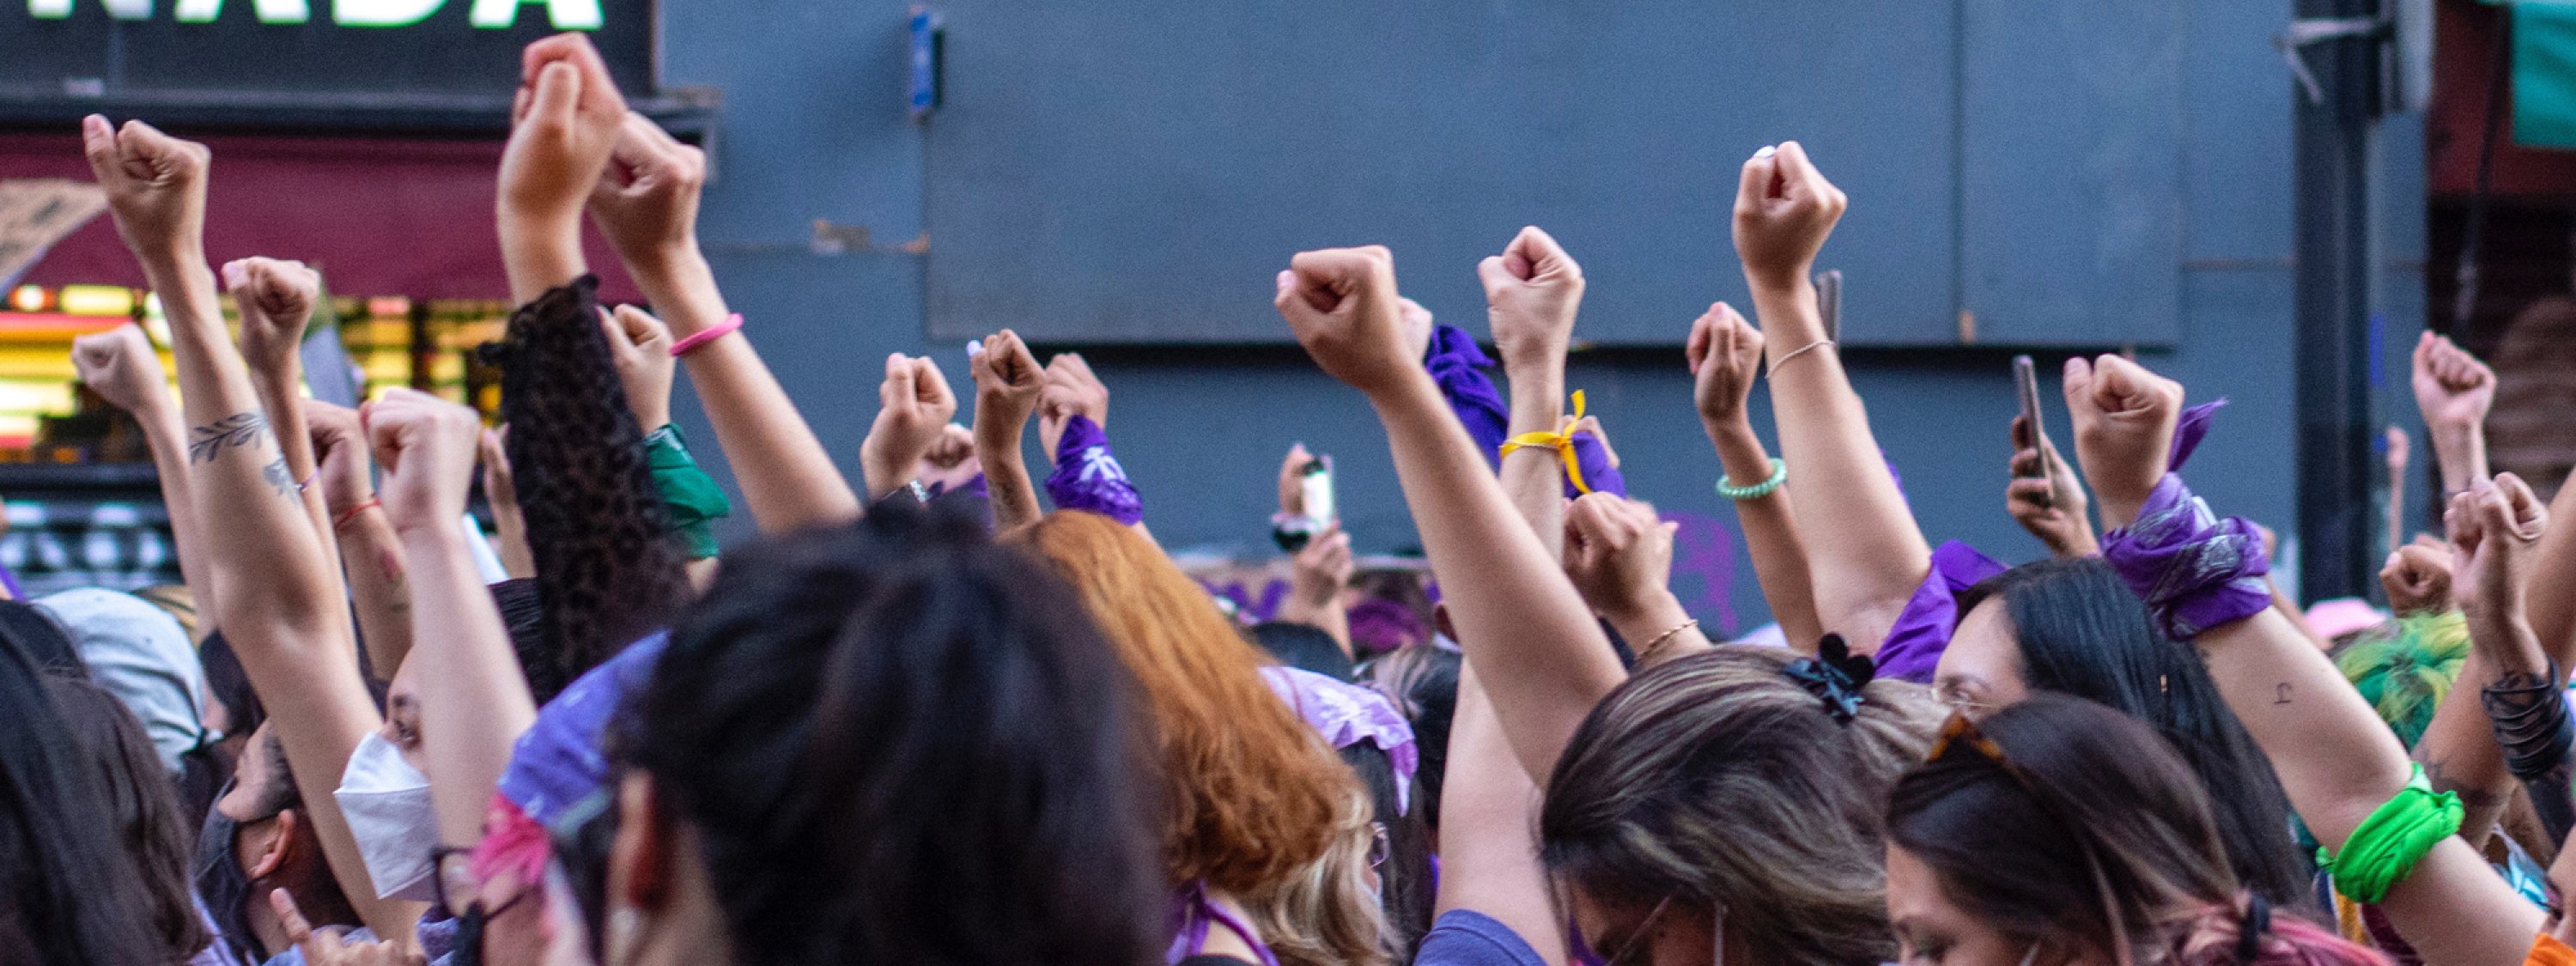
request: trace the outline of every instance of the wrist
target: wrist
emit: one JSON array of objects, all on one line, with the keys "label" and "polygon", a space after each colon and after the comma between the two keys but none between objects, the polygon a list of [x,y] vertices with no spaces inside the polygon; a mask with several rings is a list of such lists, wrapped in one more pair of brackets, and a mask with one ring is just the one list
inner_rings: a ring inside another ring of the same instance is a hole
[{"label": "wrist", "polygon": [[1755,302],[1815,297],[1810,261],[1782,270],[1758,270],[1748,265],[1743,272]]},{"label": "wrist", "polygon": [[1446,409],[1447,403],[1440,395],[1438,388],[1426,371],[1418,366],[1408,368],[1393,380],[1362,390],[1373,406],[1382,413],[1428,403]]},{"label": "wrist", "polygon": [[1603,609],[1602,616],[1612,624],[1633,648],[1641,648],[1656,635],[1662,634],[1691,619],[1668,589],[1658,588],[1642,599],[1624,602],[1616,609]]},{"label": "wrist", "polygon": [[461,512],[457,517],[434,513],[428,520],[396,519],[392,521],[397,539],[407,553],[427,555],[444,553],[462,549],[465,540],[455,521],[461,518]]}]

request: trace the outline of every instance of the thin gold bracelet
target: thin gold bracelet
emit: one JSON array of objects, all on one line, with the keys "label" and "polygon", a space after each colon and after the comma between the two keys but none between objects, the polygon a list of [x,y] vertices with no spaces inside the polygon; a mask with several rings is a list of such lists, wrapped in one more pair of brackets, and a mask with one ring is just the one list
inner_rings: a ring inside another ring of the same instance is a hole
[{"label": "thin gold bracelet", "polygon": [[1678,634],[1698,626],[1700,621],[1696,619],[1690,619],[1657,636],[1641,651],[1637,653],[1635,665],[1642,667],[1650,663],[1652,658],[1666,645],[1672,641]]}]

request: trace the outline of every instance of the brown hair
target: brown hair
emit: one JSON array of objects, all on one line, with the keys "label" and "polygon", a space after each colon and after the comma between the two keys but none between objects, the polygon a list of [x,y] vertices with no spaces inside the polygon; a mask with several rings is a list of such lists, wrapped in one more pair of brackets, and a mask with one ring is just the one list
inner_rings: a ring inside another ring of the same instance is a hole
[{"label": "brown hair", "polygon": [[1886,918],[1880,812],[1887,790],[1907,767],[1920,760],[1941,720],[1941,707],[1922,686],[1887,679],[1868,684],[1858,714],[1848,724],[1827,713],[1823,700],[1784,676],[1796,654],[1782,649],[1729,646],[1652,667],[1623,684],[1588,715],[1558,762],[1539,818],[1543,860],[1557,881],[1601,905],[1645,910],[1667,900],[1699,914],[1724,905],[1727,929],[1738,934],[1761,962],[1875,964],[1893,960],[1896,947]]},{"label": "brown hair", "polygon": [[[2053,943],[2066,952],[2096,951],[2119,962],[2163,961],[2188,966],[2236,965],[2250,901],[2229,863],[2207,793],[2178,753],[2150,726],[2091,701],[2042,691],[1977,723],[1977,732],[2002,754],[2000,760],[1966,736],[1903,777],[1890,794],[1888,839],[1935,870],[1942,892],[1963,909],[2017,940]],[[2259,966],[2369,966],[2386,960],[2284,911],[2274,912],[2247,962]]]},{"label": "brown hair", "polygon": [[1283,881],[1323,856],[1332,844],[1355,779],[1314,733],[1271,692],[1258,673],[1263,661],[1203,591],[1145,537],[1100,515],[1059,511],[1008,537],[1040,554],[1075,590],[1089,613],[1141,685],[1163,761],[1169,825],[1164,837],[1166,870],[1175,883],[1203,881],[1213,889],[1240,894]]},{"label": "brown hair", "polygon": [[1389,966],[1397,940],[1396,932],[1379,901],[1368,889],[1369,859],[1379,830],[1372,818],[1374,803],[1368,794],[1355,786],[1344,802],[1332,846],[1325,855],[1287,879],[1242,897],[1244,907],[1264,942],[1285,966]]}]

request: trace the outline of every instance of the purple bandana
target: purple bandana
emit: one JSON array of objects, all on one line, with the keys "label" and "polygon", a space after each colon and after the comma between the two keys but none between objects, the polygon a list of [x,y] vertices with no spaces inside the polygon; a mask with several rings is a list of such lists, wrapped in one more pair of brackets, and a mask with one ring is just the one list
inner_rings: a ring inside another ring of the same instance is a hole
[{"label": "purple bandana", "polygon": [[2272,605],[2260,532],[2249,522],[2239,517],[2217,518],[2204,501],[2190,493],[2178,474],[2168,473],[2157,483],[2132,526],[2110,532],[2103,540],[2103,557],[2144,602],[2161,630],[2176,641],[2189,641],[2208,629],[2258,614]]},{"label": "purple bandana", "polygon": [[1103,429],[1087,417],[1078,414],[1069,418],[1058,444],[1055,466],[1043,485],[1057,509],[1092,512],[1128,525],[1138,524],[1142,517],[1141,497],[1114,456]]},{"label": "purple bandana", "polygon": [[2229,403],[2225,397],[2211,402],[2188,408],[2179,416],[2169,453],[2168,471],[2179,471],[2209,432],[2217,411]]},{"label": "purple bandana", "polygon": [[2005,571],[2007,567],[1959,541],[1947,541],[1932,553],[1928,576],[1903,608],[1875,655],[1878,676],[1927,684],[1932,681],[1938,662],[1955,629],[1958,618],[1957,595],[1983,581]]},{"label": "purple bandana", "polygon": [[1508,410],[1484,368],[1496,365],[1492,359],[1483,354],[1472,337],[1455,326],[1435,325],[1424,365],[1454,412],[1491,465],[1499,466],[1499,451],[1508,435]]},{"label": "purple bandana", "polygon": [[1261,669],[1266,684],[1337,750],[1365,741],[1386,752],[1395,773],[1399,813],[1409,812],[1409,788],[1419,766],[1419,752],[1412,727],[1379,692],[1306,671],[1280,666],[1269,666]]},{"label": "purple bandana", "polygon": [[579,677],[540,710],[532,727],[515,742],[512,754],[496,790],[538,823],[549,824],[566,809],[607,786],[611,771],[604,746],[607,727],[626,695],[645,686],[669,640],[667,632],[656,632]]},{"label": "purple bandana", "polygon": [[[1587,430],[1574,434],[1572,441],[1583,478],[1594,492],[1613,494],[1625,498],[1628,494],[1623,476],[1610,460],[1608,449],[1596,435]],[[1579,498],[1583,493],[1575,488],[1569,478],[1564,485],[1565,496],[1569,499]]]}]

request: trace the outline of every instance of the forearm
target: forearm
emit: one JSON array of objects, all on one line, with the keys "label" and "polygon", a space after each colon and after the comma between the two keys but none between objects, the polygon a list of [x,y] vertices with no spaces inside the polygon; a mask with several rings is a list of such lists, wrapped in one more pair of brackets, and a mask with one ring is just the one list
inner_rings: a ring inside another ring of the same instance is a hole
[{"label": "forearm", "polygon": [[379,508],[358,510],[345,524],[336,528],[337,541],[347,574],[357,624],[372,672],[379,680],[390,681],[414,647],[410,597],[401,546],[389,521]]},{"label": "forearm", "polygon": [[401,537],[402,554],[419,605],[413,609],[413,637],[422,643],[428,661],[417,677],[423,720],[436,723],[423,734],[429,772],[439,777],[431,786],[442,844],[468,845],[480,840],[485,811],[517,737],[533,723],[536,709],[499,614],[454,526],[445,525],[421,529]]},{"label": "forearm", "polygon": [[2224,702],[2235,712],[2272,764],[2292,804],[2320,843],[2338,851],[2355,827],[2406,784],[2412,772],[2405,749],[2328,660],[2278,610],[2266,609],[2251,617],[2210,630],[2195,641]]},{"label": "forearm", "polygon": [[1471,660],[1461,668],[1442,804],[1439,851],[1443,861],[1437,896],[1437,911],[1472,910],[1502,922],[1531,946],[1549,966],[1562,966],[1568,948],[1547,873],[1540,863],[1535,832],[1541,793],[1516,758]]},{"label": "forearm", "polygon": [[1798,530],[1816,537],[1809,560],[1820,623],[1844,634],[1857,651],[1874,652],[1906,603],[1930,571],[1930,549],[1874,441],[1862,401],[1852,389],[1837,350],[1815,349],[1789,357],[1826,339],[1812,284],[1802,279],[1785,286],[1755,283],[1754,304],[1767,338],[1766,354],[1772,369],[1768,380],[1786,462],[1797,468],[1788,485]]},{"label": "forearm", "polygon": [[2544,652],[2564,669],[2576,666],[2576,486],[2562,486],[2550,507],[2549,522],[2533,551],[2533,559],[2524,590],[2528,597],[2526,609],[2530,625]]},{"label": "forearm", "polygon": [[135,415],[142,426],[154,464],[184,582],[199,613],[195,635],[199,642],[221,625],[214,585],[214,565],[209,558],[209,547],[192,494],[184,441],[186,431],[181,413],[165,396],[163,402]]},{"label": "forearm", "polygon": [[551,289],[567,285],[588,272],[586,258],[581,250],[578,209],[568,217],[547,217],[515,212],[504,204],[498,215],[498,232],[513,303],[522,306],[532,302]]},{"label": "forearm", "polygon": [[2463,663],[2461,671],[2413,751],[2413,758],[2422,764],[2435,791],[2457,792],[2465,809],[2460,835],[2473,846],[2482,848],[2508,804],[2517,779],[2509,772],[2481,698],[2485,688],[2498,682],[2498,667],[2482,652],[2473,652]]},{"label": "forearm", "polygon": [[[1761,498],[1734,501],[1739,523],[1765,601],[1792,648],[1812,653],[1826,631],[1817,610],[1807,551],[1800,536],[1788,488],[1784,486]],[[1711,424],[1707,428],[1730,486],[1750,486],[1771,478],[1771,459],[1750,426],[1738,420],[1730,424]]]},{"label": "forearm", "polygon": [[1006,533],[1038,521],[1043,514],[1025,463],[1023,449],[1025,418],[995,420],[1000,425],[988,425],[980,409],[974,431],[976,453],[986,477],[988,496],[992,508],[995,533]]},{"label": "forearm", "polygon": [[[761,472],[736,474],[750,512],[764,533],[781,533],[845,522],[859,517],[861,503],[797,409],[744,336],[738,333],[702,345],[681,359],[721,449],[733,466],[761,468]],[[638,281],[677,339],[684,339],[723,323],[730,314],[706,262],[695,250],[650,264],[634,264]]]},{"label": "forearm", "polygon": [[2445,497],[2468,490],[2478,481],[2490,477],[2483,426],[2477,423],[2428,425],[2427,434],[2435,451]]},{"label": "forearm", "polygon": [[1586,604],[1534,534],[1527,529],[1492,525],[1514,513],[1511,503],[1426,374],[1387,390],[1372,402],[1386,428],[1403,491],[1455,624],[1484,669],[1485,681],[1523,765],[1533,778],[1546,776],[1586,713],[1626,677]]},{"label": "forearm", "polygon": [[529,542],[524,514],[515,505],[505,508],[497,501],[492,508],[496,533],[496,552],[502,563],[504,571],[513,579],[529,579],[536,576],[536,567],[532,549]]},{"label": "forearm", "polygon": [[1343,603],[1338,592],[1319,600],[1308,600],[1302,595],[1293,592],[1282,603],[1277,619],[1287,622],[1307,625],[1323,631],[1333,638],[1345,656],[1354,655],[1354,649],[1350,636],[1347,607]]},{"label": "forearm", "polygon": [[[320,487],[306,484],[315,480],[317,463],[302,410],[300,363],[291,354],[283,365],[275,368],[251,367],[247,370],[256,396],[271,422],[289,477],[298,483],[296,497],[303,506],[310,528],[317,536],[315,544],[323,553],[323,567],[326,573],[341,573],[337,545],[331,534],[332,517]],[[383,671],[389,678],[390,668]]]},{"label": "forearm", "polygon": [[[1551,560],[1562,561],[1564,540],[1563,464],[1559,452],[1542,446],[1516,449],[1501,457],[1499,478],[1517,514],[1531,527]],[[1554,358],[1507,359],[1506,370],[1510,388],[1508,437],[1559,431],[1564,421],[1563,355],[1560,351]]]},{"label": "forearm", "polygon": [[1637,609],[1603,613],[1603,617],[1626,644],[1635,658],[1637,671],[1684,656],[1710,650],[1711,642],[1669,590],[1660,592]]}]

